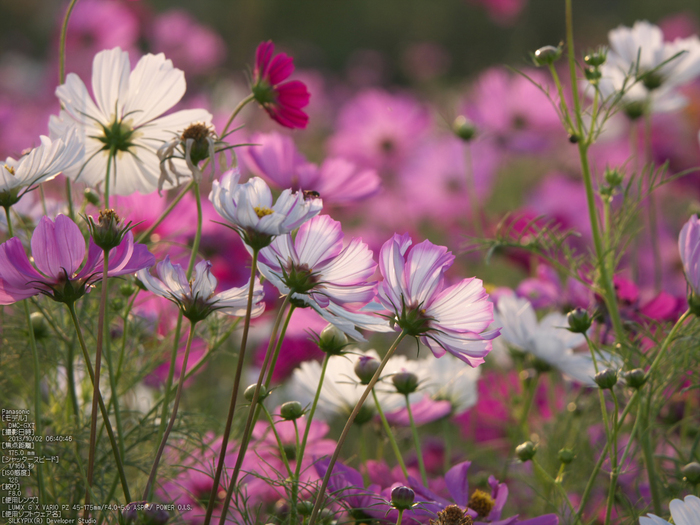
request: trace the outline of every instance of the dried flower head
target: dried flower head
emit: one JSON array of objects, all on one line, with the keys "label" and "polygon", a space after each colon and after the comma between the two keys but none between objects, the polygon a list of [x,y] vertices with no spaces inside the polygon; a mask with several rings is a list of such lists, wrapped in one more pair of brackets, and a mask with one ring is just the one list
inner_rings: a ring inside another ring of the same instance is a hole
[{"label": "dried flower head", "polygon": [[473,520],[469,515],[457,505],[449,505],[442,511],[437,514],[438,518],[429,520],[430,525],[473,525]]}]

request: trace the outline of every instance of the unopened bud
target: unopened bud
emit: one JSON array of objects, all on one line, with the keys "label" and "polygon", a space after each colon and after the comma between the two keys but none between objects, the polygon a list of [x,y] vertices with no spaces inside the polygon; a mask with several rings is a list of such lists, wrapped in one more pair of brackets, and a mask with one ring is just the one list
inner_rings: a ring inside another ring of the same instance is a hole
[{"label": "unopened bud", "polygon": [[687,297],[690,312],[696,316],[700,317],[700,296],[692,290]]},{"label": "unopened bud", "polygon": [[607,59],[607,50],[604,46],[598,49],[598,50],[591,52],[584,57],[584,61],[587,65],[592,67],[597,68],[604,64]]},{"label": "unopened bud", "polygon": [[684,480],[691,484],[696,485],[700,483],[700,463],[696,462],[691,462],[686,465],[681,469],[681,473],[684,475]]},{"label": "unopened bud", "polygon": [[535,456],[537,448],[535,444],[530,441],[526,441],[516,447],[515,452],[516,455],[520,461],[525,462],[529,461]]},{"label": "unopened bud", "polygon": [[122,220],[113,209],[101,210],[96,222],[92,217],[87,217],[88,226],[93,242],[99,247],[105,250],[110,250],[119,246],[127,232],[131,229],[131,223],[124,225]]},{"label": "unopened bud", "polygon": [[355,373],[360,380],[361,384],[365,385],[369,384],[380,365],[380,362],[375,358],[368,356],[360,356],[354,367]]},{"label": "unopened bud", "polygon": [[313,510],[314,505],[313,501],[305,500],[297,503],[297,512],[302,516],[310,516]]},{"label": "unopened bud", "polygon": [[614,169],[606,168],[604,176],[606,181],[609,186],[613,187],[617,187],[621,185],[624,180],[624,176],[618,169],[612,168]]},{"label": "unopened bud", "polygon": [[562,464],[569,464],[576,458],[574,453],[571,449],[563,448],[558,452],[558,458]]},{"label": "unopened bud", "polygon": [[586,79],[594,85],[602,76],[602,72],[597,68],[592,68],[588,67],[584,69],[584,74]]},{"label": "unopened bud", "polygon": [[608,368],[597,373],[594,377],[594,382],[598,385],[600,389],[611,389],[617,384],[618,380],[617,370],[610,368]]},{"label": "unopened bud", "polygon": [[419,383],[418,375],[405,371],[403,371],[392,375],[392,381],[398,393],[406,395],[410,394],[416,391]]},{"label": "unopened bud", "polygon": [[[246,388],[244,392],[244,398],[249,402],[253,401],[254,394],[257,384],[252,384]],[[258,402],[263,401],[267,396],[268,398],[269,393],[265,386],[261,384],[258,396]]]},{"label": "unopened bud", "polygon": [[569,326],[568,330],[574,333],[579,333],[583,334],[587,332],[591,326],[592,321],[587,311],[582,308],[576,308],[568,313],[567,318]]},{"label": "unopened bud", "polygon": [[122,296],[127,297],[131,296],[136,290],[135,287],[128,283],[122,283],[119,287],[119,292]]},{"label": "unopened bud", "polygon": [[637,368],[623,373],[622,376],[628,386],[635,389],[639,389],[645,384],[647,379],[645,372],[641,369]]},{"label": "unopened bud", "polygon": [[44,316],[41,312],[33,312],[30,316],[33,331],[35,340],[40,341],[49,338],[49,327],[47,322]]},{"label": "unopened bud", "polygon": [[300,402],[296,401],[289,401],[280,406],[280,416],[284,419],[289,421],[291,420],[295,420],[303,416],[304,412],[303,408]]},{"label": "unopened bud", "polygon": [[415,492],[411,488],[404,486],[396,486],[391,492],[391,503],[393,507],[399,510],[407,510],[412,508],[415,497]]},{"label": "unopened bud", "polygon": [[474,124],[468,119],[465,116],[461,115],[454,120],[452,127],[454,133],[461,139],[466,142],[470,141],[477,135],[477,130]]},{"label": "unopened bud", "polygon": [[339,355],[348,343],[348,339],[345,333],[332,324],[328,324],[322,331],[319,337],[318,344],[319,348],[324,352],[331,355]]},{"label": "unopened bud", "polygon": [[90,204],[94,206],[99,206],[100,202],[100,199],[98,194],[93,190],[87,187],[84,191],[84,197],[88,202]]},{"label": "unopened bud", "polygon": [[544,46],[536,50],[532,58],[535,65],[539,67],[552,64],[558,60],[562,56],[562,51],[561,47],[548,45],[549,46]]}]

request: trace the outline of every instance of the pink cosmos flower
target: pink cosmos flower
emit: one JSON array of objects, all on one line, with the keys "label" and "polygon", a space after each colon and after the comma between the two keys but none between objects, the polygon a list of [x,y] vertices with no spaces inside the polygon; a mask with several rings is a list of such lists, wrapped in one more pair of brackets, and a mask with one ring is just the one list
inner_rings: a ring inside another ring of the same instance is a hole
[{"label": "pink cosmos flower", "polygon": [[260,251],[259,266],[261,273],[283,294],[291,294],[292,303],[299,307],[312,307],[327,321],[355,339],[365,341],[355,326],[375,331],[390,331],[389,325],[374,315],[362,313],[357,310],[372,300],[375,294],[376,282],[370,280],[376,268],[372,252],[361,239],[356,238],[343,248],[344,235],[340,223],[325,215],[315,217],[302,225],[293,239],[291,235],[278,236],[270,245]]},{"label": "pink cosmos flower", "polygon": [[294,71],[293,59],[284,53],[280,53],[273,57],[274,45],[271,40],[260,44],[257,49],[253,77],[252,91],[256,101],[264,108],[272,119],[284,126],[290,128],[306,128],[308,121],[308,115],[301,110],[308,105],[310,96],[305,84],[297,80],[284,82]]},{"label": "pink cosmos flower", "polygon": [[171,58],[176,66],[183,69],[189,74],[201,74],[206,73],[222,63],[226,55],[226,47],[223,39],[209,28],[199,24],[185,10],[173,9],[158,15],[154,22],[152,30],[153,46],[155,51],[164,53]]},{"label": "pink cosmos flower", "polygon": [[320,167],[308,161],[297,149],[292,138],[278,133],[255,133],[249,141],[258,145],[243,149],[241,156],[247,168],[255,175],[264,178],[279,188],[290,188],[294,191],[305,190],[317,192],[326,204],[348,204],[366,199],[380,191],[381,181],[376,170],[358,167],[355,163],[343,158],[331,157],[326,159]]},{"label": "pink cosmos flower", "polygon": [[700,222],[697,216],[693,215],[683,227],[679,236],[679,249],[684,271],[689,285],[695,295],[700,294]]},{"label": "pink cosmos flower", "polygon": [[[44,215],[33,233],[31,241],[32,257],[37,269],[32,266],[19,239],[13,237],[0,246],[0,304],[7,305],[40,294],[46,295],[59,302],[72,303],[86,293],[92,285],[102,279],[103,251],[90,239],[85,262],[85,240],[78,226],[70,218],[59,214],[54,222]],[[132,232],[127,232],[120,245],[109,252],[108,277],[126,275],[152,265],[156,261],[145,245],[135,243]]]},{"label": "pink cosmos flower", "polygon": [[485,331],[493,321],[493,305],[489,300],[481,280],[474,278],[465,279],[449,288],[444,285],[444,273],[453,264],[454,256],[444,247],[435,245],[427,240],[414,246],[408,234],[400,235],[396,234],[382,246],[380,254],[380,270],[384,280],[379,284],[378,297],[384,307],[394,314],[393,323],[410,335],[421,338],[421,342],[428,346],[437,358],[449,352],[474,368],[484,362],[484,357],[492,350],[491,340],[499,335],[499,330]]},{"label": "pink cosmos flower", "polygon": [[420,144],[430,126],[430,117],[425,108],[412,98],[404,95],[395,95],[379,90],[369,90],[359,94],[342,108],[338,119],[336,133],[330,138],[329,147],[332,154],[349,159],[363,166],[381,170],[395,171],[400,168],[409,157],[415,147]]}]

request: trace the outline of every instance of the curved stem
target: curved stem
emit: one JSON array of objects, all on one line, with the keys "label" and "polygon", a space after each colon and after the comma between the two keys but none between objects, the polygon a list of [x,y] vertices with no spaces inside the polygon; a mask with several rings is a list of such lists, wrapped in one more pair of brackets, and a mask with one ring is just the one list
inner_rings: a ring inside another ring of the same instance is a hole
[{"label": "curved stem", "polygon": [[227,121],[221,134],[221,137],[225,135],[236,117],[246,105],[254,99],[254,95],[251,93],[238,104],[234,109],[232,113]]},{"label": "curved stem", "polygon": [[408,395],[405,396],[406,405],[409,417],[410,425],[413,437],[414,444],[416,451],[421,478],[423,485],[427,487],[428,483],[427,473],[425,467],[421,446],[410,403]]},{"label": "curved stem", "polygon": [[276,442],[278,446],[279,453],[289,477],[293,477],[293,473],[286,454],[283,443],[276,429],[275,423],[269,411],[265,406],[264,403],[260,403],[260,406],[266,418],[275,437]]},{"label": "curved stem", "polygon": [[147,484],[143,494],[143,499],[147,500],[150,496],[157,472],[159,463],[168,439],[170,433],[174,425],[177,414],[183,386],[187,363],[195,332],[195,322],[191,322],[190,330],[188,336],[185,353],[181,370],[180,377],[174,403],[172,414],[166,430],[163,436],[153,464]]},{"label": "curved stem", "polygon": [[[109,250],[103,250],[103,263],[102,286],[98,318],[98,325],[96,346],[95,367],[95,378],[93,382],[93,393],[88,458],[87,481],[85,500],[85,506],[83,518],[85,521],[89,517],[90,511],[88,506],[90,502],[90,493],[93,482],[97,424],[98,400],[101,396],[99,385],[100,381],[101,364],[103,344],[107,320],[105,315],[108,292],[108,280]],[[116,396],[116,392],[112,391],[112,397]],[[123,458],[123,448],[120,448],[121,454]]]},{"label": "curved stem", "polygon": [[163,222],[176,206],[184,197],[194,185],[195,181],[192,179],[163,212],[155,222],[155,223],[146,230],[140,234],[136,240],[137,243],[143,242],[148,239],[155,229]]},{"label": "curved stem", "polygon": [[193,189],[197,208],[197,227],[186,274],[188,280],[191,278],[201,240],[202,232],[202,224],[203,220],[202,213],[202,209],[199,185],[195,182],[193,185]]},{"label": "curved stem", "polygon": [[[235,410],[245,356],[251,315],[258,256],[259,250],[254,250],[253,252],[247,304],[244,325],[232,391],[230,403],[221,446],[214,479],[213,487],[219,487],[220,480],[224,465],[225,455],[229,440],[231,428]],[[212,490],[209,499],[205,516],[204,525],[209,525],[216,500],[218,490]]]},{"label": "curved stem", "polygon": [[[226,516],[231,499],[236,486],[238,475],[239,475],[252,432],[253,424],[255,418],[259,410],[257,406],[262,385],[266,370],[269,364],[273,348],[277,340],[277,334],[286,308],[289,303],[290,298],[288,294],[281,306],[273,328],[263,364],[259,376],[249,408],[242,439],[237,455],[236,463],[233,472],[229,481],[229,486],[224,500],[219,523],[222,525],[226,522]],[[290,306],[287,318],[288,323],[295,306]],[[284,337],[281,335],[280,340]]]},{"label": "curved stem", "polygon": [[[118,447],[111,424],[109,420],[108,414],[102,398],[98,390],[98,403],[110,441],[117,468],[118,470],[126,503],[130,503],[131,499]],[[95,375],[90,358],[83,336],[75,310],[74,304],[70,302],[67,306],[69,310],[74,327],[76,331],[87,369],[88,373],[93,384],[95,383]]]},{"label": "curved stem", "polygon": [[361,409],[370,393],[376,384],[384,368],[394,353],[399,344],[406,334],[402,331],[389,349],[356,405],[348,419],[339,439],[334,452],[331,458],[317,495],[314,506],[308,525],[314,525],[317,519],[333,469],[344,443],[357,415]]},{"label": "curved stem", "polygon": [[375,391],[372,389],[372,395],[379,415],[395,456],[400,466],[405,479],[408,479],[408,473],[399,448],[390,426],[382,409]]}]

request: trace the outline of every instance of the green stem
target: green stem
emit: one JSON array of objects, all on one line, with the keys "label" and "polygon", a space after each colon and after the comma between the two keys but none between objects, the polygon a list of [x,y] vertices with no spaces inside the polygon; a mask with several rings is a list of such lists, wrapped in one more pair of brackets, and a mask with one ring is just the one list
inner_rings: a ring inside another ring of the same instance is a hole
[{"label": "green stem", "polygon": [[[35,421],[35,431],[37,436],[43,436],[43,431],[41,405],[41,387],[40,382],[41,378],[38,351],[29,308],[28,300],[23,300],[23,306],[32,356],[34,373],[34,399]],[[45,489],[42,464],[38,463],[37,468],[38,502],[41,506],[45,502]],[[8,232],[10,238],[14,237],[12,222],[9,209],[9,206],[4,206],[5,210]],[[37,455],[41,456],[42,449],[41,442],[37,442],[36,446],[37,450]]]},{"label": "green stem", "polygon": [[574,514],[575,510],[570,500],[566,491],[563,487],[560,482],[556,481],[537,461],[535,458],[531,460],[536,472],[546,479],[555,488],[567,505],[572,515]]},{"label": "green stem", "polygon": [[611,427],[612,441],[608,441],[613,444],[609,447],[610,453],[611,465],[610,484],[607,503],[605,525],[609,525],[614,504],[614,498],[616,490],[619,473],[618,468],[618,434],[617,430],[618,422],[617,418],[619,413],[619,405],[617,397],[611,388],[611,394],[615,404],[615,410]]},{"label": "green stem", "polygon": [[[90,504],[90,493],[93,483],[94,471],[95,453],[97,436],[98,400],[101,396],[99,385],[100,382],[103,341],[105,333],[106,317],[105,313],[108,293],[109,250],[103,250],[103,261],[102,288],[99,308],[95,363],[95,374],[93,384],[93,392],[88,459],[87,482],[85,501],[85,507],[83,516],[84,522],[88,519],[90,512],[88,505]],[[123,457],[123,448],[120,447],[121,457]],[[116,395],[116,391],[112,391],[112,398]]]},{"label": "green stem", "polygon": [[396,350],[399,344],[406,334],[402,331],[389,349],[356,405],[355,406],[347,421],[339,439],[337,445],[329,463],[320,488],[317,494],[313,510],[308,525],[314,525],[317,519],[333,469],[338,458],[343,445],[358,413],[361,409],[370,393],[376,384],[384,368]]},{"label": "green stem", "polygon": [[177,391],[175,397],[173,410],[166,430],[163,436],[155,458],[147,484],[143,494],[143,499],[147,500],[151,493],[152,488],[154,484],[159,464],[170,433],[174,425],[177,414],[183,386],[184,382],[184,376],[186,371],[188,359],[194,337],[196,322],[191,322],[190,330],[188,336],[185,353],[181,370]]},{"label": "green stem", "polygon": [[404,509],[398,509],[398,516],[397,520],[396,525],[401,525],[402,521],[402,517],[403,515]]},{"label": "green stem", "polygon": [[[249,408],[242,439],[237,455],[236,463],[233,472],[229,481],[229,486],[224,500],[219,523],[224,525],[229,506],[237,481],[252,433],[254,418],[255,420],[259,411],[257,406],[259,400],[260,392],[267,367],[270,363],[271,354],[277,340],[277,335],[286,308],[289,303],[290,298],[288,294],[281,306],[271,333],[270,339],[264,360]],[[294,306],[290,306],[285,325],[287,325],[294,309]],[[282,334],[279,341],[283,338]]]},{"label": "green stem", "polygon": [[650,435],[652,430],[650,412],[650,407],[651,389],[650,391],[647,400],[641,400],[642,410],[642,417],[647,426],[639,435],[642,447],[642,454],[648,476],[654,511],[658,516],[662,512],[661,501],[661,496],[658,478],[656,472],[653,449]]},{"label": "green stem", "polygon": [[269,389],[270,385],[271,385],[273,373],[281,350],[282,343],[286,334],[291,318],[292,314],[296,307],[293,305],[291,305],[288,314],[283,325],[269,366],[267,369],[268,370],[267,375],[265,379],[265,387]]},{"label": "green stem", "polygon": [[408,473],[399,448],[390,426],[382,409],[375,391],[373,388],[372,393],[373,399],[387,436],[398,463],[406,480],[408,479]]},{"label": "green stem", "polygon": [[221,134],[221,137],[225,135],[236,117],[246,105],[254,99],[254,95],[252,93],[241,101],[239,103],[234,109],[232,113],[227,121]]},{"label": "green stem", "polygon": [[[650,234],[650,240],[654,263],[654,282],[656,293],[662,289],[662,269],[661,250],[659,246],[658,233],[658,224],[656,204],[656,198],[650,187],[647,202],[647,206]],[[644,131],[645,157],[650,166],[650,173],[653,173],[654,167],[654,163],[651,139],[651,111],[646,111],[644,117]]]},{"label": "green stem", "polygon": [[416,425],[413,416],[411,406],[408,395],[404,395],[405,399],[414,443],[418,460],[419,468],[423,485],[427,487],[428,483],[427,473],[425,467],[423,455]]},{"label": "green stem", "polygon": [[[219,487],[220,481],[225,459],[225,453],[228,445],[237,399],[245,356],[250,323],[254,290],[255,279],[257,268],[257,263],[259,251],[253,250],[247,305],[243,331],[233,385],[230,403],[221,446],[215,474],[213,487]],[[215,505],[218,490],[212,490],[209,499],[205,516],[204,525],[209,525]]]},{"label": "green stem", "polygon": [[[131,499],[123,466],[115,436],[102,397],[98,390],[98,402],[106,429],[111,443],[113,453],[119,474],[126,503],[130,503]],[[73,303],[69,303],[67,306],[69,310],[74,327],[76,331],[82,352],[85,360],[88,373],[93,384],[95,383],[95,376],[89,354],[86,346]]]},{"label": "green stem", "polygon": [[195,184],[194,178],[185,187],[169,205],[163,212],[153,225],[139,235],[135,242],[143,242],[147,240],[158,226],[163,222],[176,206],[184,197]]},{"label": "green stem", "polygon": [[330,355],[326,353],[322,364],[320,377],[318,386],[307,418],[304,432],[300,446],[298,447],[296,465],[292,480],[291,499],[290,508],[291,514],[290,523],[296,523],[297,517],[297,511],[296,507],[297,503],[299,480],[303,457],[312,423],[320,396]]},{"label": "green stem", "polygon": [[616,297],[605,259],[605,253],[601,238],[591,174],[588,158],[588,149],[589,145],[584,139],[584,130],[581,107],[579,96],[573,36],[573,23],[572,0],[565,0],[567,45],[571,84],[578,136],[582,139],[578,143],[579,155],[586,192],[589,217],[601,279],[604,290],[604,297],[618,341],[621,342],[625,341],[625,334],[619,311]]},{"label": "green stem", "polygon": [[[265,406],[264,403],[260,403],[261,408],[265,416],[274,435],[278,448],[281,458],[284,464],[289,477],[293,477],[293,473],[290,465],[281,439],[276,429],[275,423],[269,411]],[[291,506],[294,508],[294,505]]]}]

